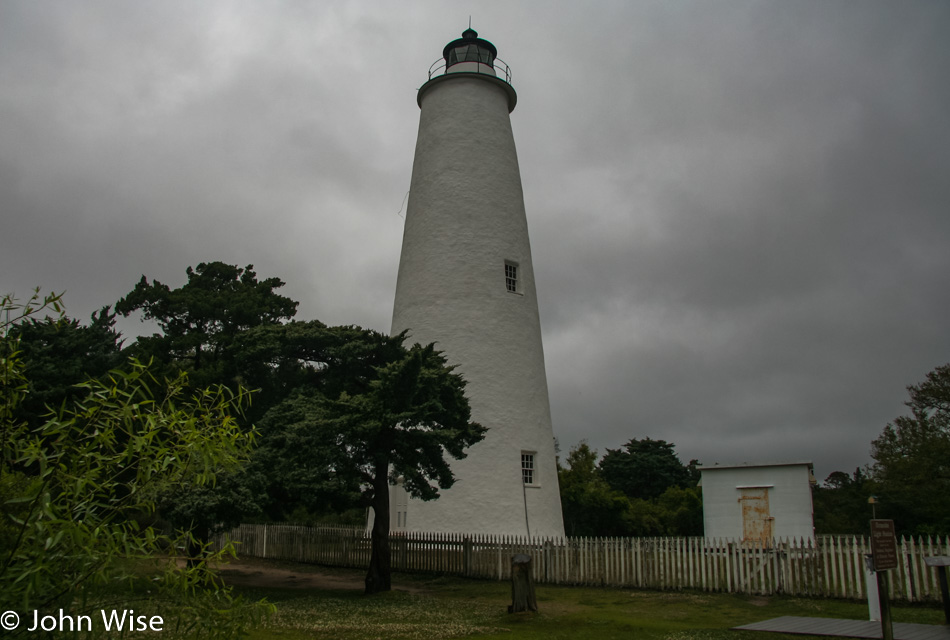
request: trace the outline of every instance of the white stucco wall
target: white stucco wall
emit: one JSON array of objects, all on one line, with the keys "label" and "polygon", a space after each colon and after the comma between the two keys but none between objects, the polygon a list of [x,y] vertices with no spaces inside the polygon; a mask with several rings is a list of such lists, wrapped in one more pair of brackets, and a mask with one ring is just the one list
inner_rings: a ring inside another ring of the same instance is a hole
[{"label": "white stucco wall", "polygon": [[770,514],[774,519],[772,526],[773,538],[796,537],[813,538],[814,534],[811,482],[812,477],[810,461],[777,464],[709,465],[700,467],[703,504],[705,538],[730,538],[741,539],[743,535],[743,519],[740,498],[743,488],[767,487]]},{"label": "white stucco wall", "polygon": [[[498,78],[457,73],[430,81],[420,91],[421,116],[412,174],[394,308],[392,333],[410,329],[410,342],[435,343],[468,382],[467,389],[474,420],[489,428],[486,439],[470,449],[467,459],[451,462],[457,483],[434,502],[409,501],[404,524],[394,509],[391,526],[408,530],[548,536],[564,535],[536,292],[519,168],[509,116],[513,93]],[[521,453],[536,452],[537,483],[525,488],[521,478]],[[505,261],[518,264],[519,292],[506,291]]]}]

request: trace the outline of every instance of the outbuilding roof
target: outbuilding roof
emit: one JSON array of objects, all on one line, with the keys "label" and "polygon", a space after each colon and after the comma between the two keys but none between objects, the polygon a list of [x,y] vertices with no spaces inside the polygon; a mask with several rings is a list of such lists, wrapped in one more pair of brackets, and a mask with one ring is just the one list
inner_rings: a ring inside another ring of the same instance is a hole
[{"label": "outbuilding roof", "polygon": [[788,466],[806,466],[813,469],[813,462],[809,461],[787,461],[785,462],[767,462],[753,463],[747,462],[737,463],[704,465],[696,468],[701,471],[708,471],[720,469],[750,468],[765,467]]}]

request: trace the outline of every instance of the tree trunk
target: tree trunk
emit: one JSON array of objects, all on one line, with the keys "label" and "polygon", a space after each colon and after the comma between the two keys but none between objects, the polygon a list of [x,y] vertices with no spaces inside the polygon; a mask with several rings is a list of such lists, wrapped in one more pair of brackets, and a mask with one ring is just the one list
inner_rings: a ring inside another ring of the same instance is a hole
[{"label": "tree trunk", "polygon": [[517,554],[512,557],[511,571],[512,589],[512,604],[508,609],[508,613],[516,613],[526,611],[538,611],[534,584],[532,574],[532,558],[525,554]]},{"label": "tree trunk", "polygon": [[365,580],[365,594],[371,594],[391,590],[391,554],[389,540],[390,507],[389,502],[388,464],[376,464],[373,501],[374,521],[371,533],[371,554],[370,565]]}]

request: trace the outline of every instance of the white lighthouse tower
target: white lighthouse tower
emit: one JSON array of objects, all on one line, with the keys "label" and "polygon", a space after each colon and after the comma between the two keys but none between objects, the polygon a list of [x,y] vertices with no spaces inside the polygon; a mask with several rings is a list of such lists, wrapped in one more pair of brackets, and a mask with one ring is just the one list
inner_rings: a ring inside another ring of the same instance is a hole
[{"label": "white lighthouse tower", "polygon": [[521,180],[509,115],[517,101],[507,65],[496,58],[496,48],[470,28],[444,48],[443,57],[430,68],[429,79],[417,92],[421,115],[414,160],[395,299],[392,332],[410,331],[410,342],[435,343],[466,380],[474,420],[489,428],[484,440],[470,448],[466,459],[451,462],[457,483],[433,502],[409,499],[401,488],[394,486],[391,504],[392,531],[429,531],[540,536],[564,535],[537,300]]}]

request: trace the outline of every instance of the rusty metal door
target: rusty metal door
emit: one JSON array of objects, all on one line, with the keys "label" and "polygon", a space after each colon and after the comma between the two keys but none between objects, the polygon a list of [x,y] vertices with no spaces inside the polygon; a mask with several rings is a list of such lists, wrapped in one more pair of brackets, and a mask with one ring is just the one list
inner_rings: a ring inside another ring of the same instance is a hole
[{"label": "rusty metal door", "polygon": [[770,516],[768,493],[768,488],[763,487],[755,488],[742,488],[739,502],[741,506],[743,527],[743,542],[759,542],[766,546],[772,538],[772,525],[774,518]]}]

